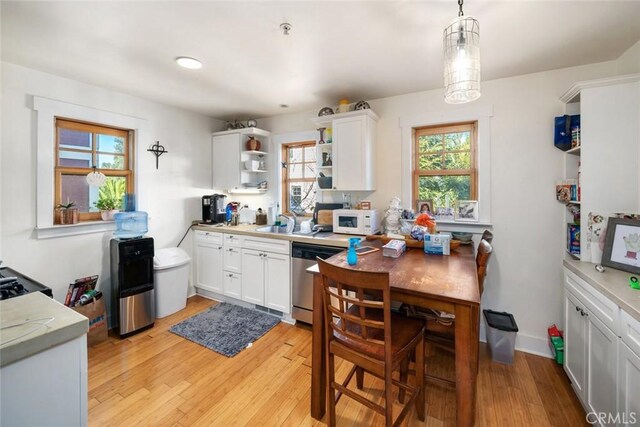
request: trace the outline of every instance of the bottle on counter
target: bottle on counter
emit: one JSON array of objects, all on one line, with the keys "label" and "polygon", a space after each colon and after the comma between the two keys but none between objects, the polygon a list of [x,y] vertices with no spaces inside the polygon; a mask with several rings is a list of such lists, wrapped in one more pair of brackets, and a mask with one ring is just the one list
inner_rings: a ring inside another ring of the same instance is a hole
[{"label": "bottle on counter", "polygon": [[349,246],[347,256],[347,263],[350,265],[356,265],[357,263],[357,257],[356,248],[359,244],[360,242],[360,238],[350,238],[349,241]]}]

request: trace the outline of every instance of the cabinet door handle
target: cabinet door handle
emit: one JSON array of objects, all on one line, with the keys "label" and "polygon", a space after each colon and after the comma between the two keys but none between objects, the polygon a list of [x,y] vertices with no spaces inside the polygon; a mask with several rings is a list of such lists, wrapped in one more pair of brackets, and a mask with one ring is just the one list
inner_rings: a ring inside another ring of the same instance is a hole
[{"label": "cabinet door handle", "polygon": [[224,247],[221,246],[219,246],[218,249],[220,250]]},{"label": "cabinet door handle", "polygon": [[581,311],[580,307],[576,306],[576,311]]}]

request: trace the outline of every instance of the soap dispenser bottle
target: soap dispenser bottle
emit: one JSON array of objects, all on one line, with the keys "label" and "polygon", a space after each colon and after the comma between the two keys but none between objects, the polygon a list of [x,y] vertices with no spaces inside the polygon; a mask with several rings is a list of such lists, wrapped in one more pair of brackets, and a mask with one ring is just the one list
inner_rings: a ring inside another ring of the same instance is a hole
[{"label": "soap dispenser bottle", "polygon": [[347,255],[347,263],[350,265],[356,265],[357,263],[357,258],[356,247],[358,246],[360,242],[360,238],[350,238],[349,241],[349,247]]}]

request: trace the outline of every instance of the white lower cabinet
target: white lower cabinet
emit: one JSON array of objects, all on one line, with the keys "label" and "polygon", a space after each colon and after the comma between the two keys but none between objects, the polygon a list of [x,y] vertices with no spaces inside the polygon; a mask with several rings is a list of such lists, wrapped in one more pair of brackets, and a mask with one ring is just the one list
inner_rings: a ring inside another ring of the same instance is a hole
[{"label": "white lower cabinet", "polygon": [[241,249],[236,247],[229,247],[225,246],[223,259],[224,263],[223,270],[230,272],[241,273]]},{"label": "white lower cabinet", "polygon": [[288,316],[291,312],[291,273],[290,244],[288,240],[226,234],[215,232],[196,231],[196,287],[228,297],[276,310]]},{"label": "white lower cabinet", "polygon": [[223,254],[222,235],[219,233],[213,233],[196,231],[196,287],[204,289],[212,292],[223,293]]},{"label": "white lower cabinet", "polygon": [[627,340],[633,346],[634,341],[629,340],[637,323],[640,331],[640,323],[616,306],[617,310],[612,309],[612,302],[574,274],[565,269],[565,296],[564,300],[565,340],[565,358],[564,369],[568,376],[576,393],[589,416],[589,421],[602,426],[628,425],[640,422],[640,355],[623,341]]},{"label": "white lower cabinet", "polygon": [[290,257],[287,255],[267,253],[266,260],[265,285],[265,305],[269,308],[280,311],[284,313],[290,313],[291,302],[290,269]]},{"label": "white lower cabinet", "polygon": [[580,310],[582,309],[576,298],[570,292],[565,292],[565,329],[564,333],[565,347],[565,360],[564,369],[570,380],[576,393],[580,396],[584,396],[586,387],[587,340],[585,338],[586,322]]},{"label": "white lower cabinet", "polygon": [[242,275],[225,271],[224,274],[224,295],[234,298],[238,299],[242,298],[241,276]]},{"label": "white lower cabinet", "polygon": [[619,425],[631,425],[640,424],[640,355],[635,353],[622,341],[619,348],[619,360],[618,383],[619,397],[618,395],[619,407],[618,405],[620,420]]},{"label": "white lower cabinet", "polygon": [[[593,315],[587,313],[585,317],[587,318],[587,386],[586,403],[592,412],[615,414],[617,409],[616,389],[617,385],[618,345],[618,337]],[[603,425],[616,425],[610,422]]]},{"label": "white lower cabinet", "polygon": [[242,249],[242,300],[248,302],[259,305],[264,305],[265,252],[249,249]]}]

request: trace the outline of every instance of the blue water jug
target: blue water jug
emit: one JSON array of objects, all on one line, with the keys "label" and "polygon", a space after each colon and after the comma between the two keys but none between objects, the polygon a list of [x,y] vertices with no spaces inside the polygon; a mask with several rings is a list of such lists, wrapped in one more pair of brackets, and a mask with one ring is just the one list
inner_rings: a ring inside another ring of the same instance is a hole
[{"label": "blue water jug", "polygon": [[141,211],[134,211],[130,212],[119,212],[114,215],[116,226],[116,230],[114,234],[115,237],[124,239],[141,237],[148,232],[148,213]]}]

